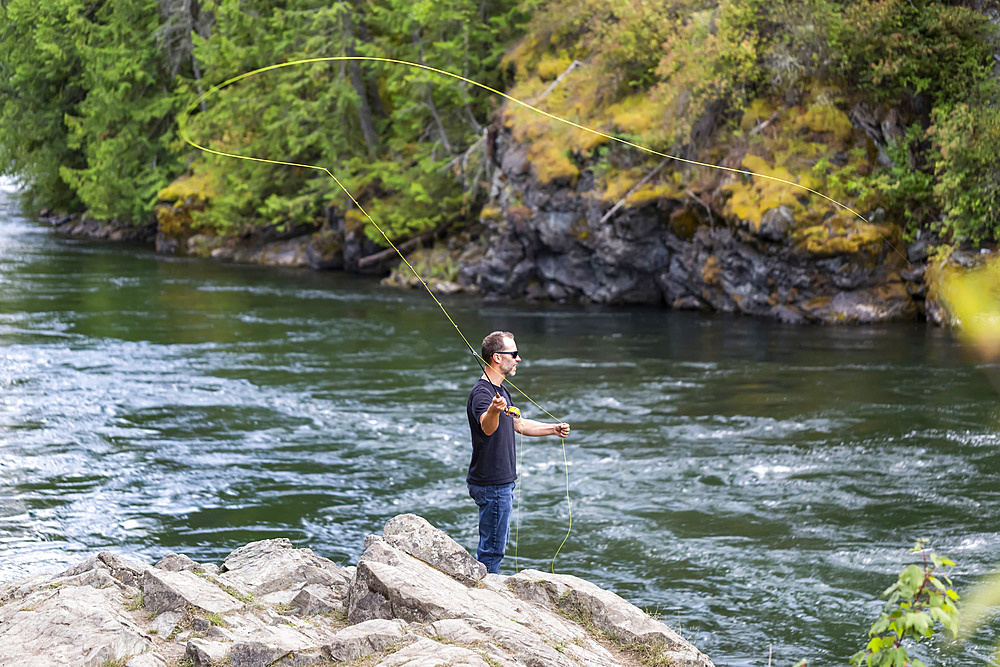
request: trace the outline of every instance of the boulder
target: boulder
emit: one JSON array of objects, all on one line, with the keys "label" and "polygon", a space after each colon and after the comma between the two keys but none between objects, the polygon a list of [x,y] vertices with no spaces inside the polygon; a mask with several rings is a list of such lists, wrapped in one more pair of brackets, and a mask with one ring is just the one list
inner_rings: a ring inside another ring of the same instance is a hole
[{"label": "boulder", "polygon": [[123,596],[117,587],[95,588],[88,585],[62,584],[54,588],[42,587],[20,600],[0,607],[0,664],[9,667],[48,667],[67,666],[96,667],[154,650],[153,643],[123,609]]},{"label": "boulder", "polygon": [[486,636],[489,643],[513,660],[535,665],[569,665],[566,655],[555,647],[579,646],[589,657],[578,662],[597,665],[616,664],[607,651],[591,640],[580,626],[569,621],[547,603],[543,606],[528,604],[518,598],[504,585],[469,586],[395,547],[382,537],[370,537],[366,542],[367,547],[359,562],[348,605],[348,621],[353,624],[378,619],[396,619],[419,624],[432,624],[459,619],[467,624],[456,629],[471,636]]},{"label": "boulder", "polygon": [[244,606],[244,603],[218,586],[189,571],[177,571],[157,570],[151,568],[145,572],[142,583],[142,592],[145,607],[152,613],[160,613],[166,611],[180,611],[190,608],[216,614],[237,610]]},{"label": "boulder", "polygon": [[289,604],[292,608],[291,613],[301,616],[330,613],[343,610],[343,600],[339,588],[333,591],[331,588],[313,584],[307,584],[294,595]]},{"label": "boulder", "polygon": [[423,518],[412,514],[403,514],[387,521],[383,530],[383,538],[386,543],[436,568],[442,572],[467,585],[473,585],[487,575],[486,567],[478,561],[464,548],[443,532],[435,528]]},{"label": "boulder", "polygon": [[316,584],[346,593],[348,580],[343,570],[330,560],[317,555],[309,549],[296,549],[286,537],[251,543],[232,552],[223,562],[219,580],[249,591],[254,595],[261,595],[292,588],[299,588],[308,584]]},{"label": "boulder", "polygon": [[332,640],[323,647],[327,655],[335,661],[351,661],[375,653],[383,651],[395,644],[401,643],[406,635],[406,623],[398,620],[373,619],[350,626],[336,633]]},{"label": "boulder", "polygon": [[213,574],[219,569],[214,566],[204,566],[198,563],[187,556],[182,554],[170,553],[154,565],[155,568],[171,571],[190,571],[195,573],[206,572]]},{"label": "boulder", "polygon": [[[105,572],[122,585],[132,587],[139,587],[143,576],[149,566],[111,552],[101,552],[96,555],[77,565],[69,568],[57,576],[57,579],[68,579],[82,575]],[[78,582],[83,580],[77,579]]]},{"label": "boulder", "polygon": [[0,587],[0,666],[70,667],[121,664],[133,667],[165,667],[184,661],[196,667],[225,664],[237,667],[292,666],[358,661],[372,665],[489,665],[493,667],[609,667],[638,664],[640,655],[677,667],[711,667],[710,660],[665,626],[616,595],[575,577],[527,570],[515,576],[487,575],[466,550],[421,517],[405,514],[388,520],[381,536],[369,536],[357,566],[342,568],[308,549],[294,548],[287,539],[263,540],[237,549],[226,558],[216,577],[196,570],[216,568],[177,554],[167,555],[154,568],[105,551],[55,576],[40,576]]},{"label": "boulder", "polygon": [[529,569],[509,578],[508,584],[518,597],[527,601],[555,606],[594,624],[599,630],[623,643],[658,647],[674,667],[710,667],[712,663],[707,657],[665,624],[652,618],[614,593],[603,589],[588,581],[569,575],[551,574]]},{"label": "boulder", "polygon": [[215,641],[209,641],[202,639],[192,639],[187,642],[186,646],[185,657],[191,661],[192,667],[210,667],[214,664],[222,664],[227,658],[232,644]]},{"label": "boulder", "polygon": [[483,654],[468,648],[445,644],[427,638],[423,638],[390,655],[378,663],[379,667],[393,667],[404,665],[411,667],[428,667],[449,665],[456,666],[463,665],[471,667],[491,667]]},{"label": "boulder", "polygon": [[131,658],[125,663],[124,667],[167,667],[167,662],[161,657],[153,653],[145,653]]}]

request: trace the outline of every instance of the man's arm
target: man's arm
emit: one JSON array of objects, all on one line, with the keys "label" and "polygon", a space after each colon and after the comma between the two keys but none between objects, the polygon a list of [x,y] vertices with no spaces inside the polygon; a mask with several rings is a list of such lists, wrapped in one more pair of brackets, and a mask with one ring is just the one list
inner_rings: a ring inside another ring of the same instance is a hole
[{"label": "man's arm", "polygon": [[484,433],[488,436],[492,435],[497,429],[499,425],[499,417],[501,413],[506,411],[507,407],[506,400],[498,394],[493,397],[491,404],[479,417],[479,422]]},{"label": "man's arm", "polygon": [[527,436],[541,436],[554,435],[563,438],[568,437],[570,430],[569,424],[565,423],[544,423],[525,418],[514,418],[514,428],[517,432]]}]

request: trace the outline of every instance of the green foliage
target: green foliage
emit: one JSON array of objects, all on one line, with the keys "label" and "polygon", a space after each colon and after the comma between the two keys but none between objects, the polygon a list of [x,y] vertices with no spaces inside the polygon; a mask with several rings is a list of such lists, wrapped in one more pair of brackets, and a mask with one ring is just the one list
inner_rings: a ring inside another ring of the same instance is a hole
[{"label": "green foliage", "polygon": [[[400,59],[451,71],[528,100],[545,93],[543,105],[553,113],[665,151],[714,162],[751,155],[867,214],[880,208],[910,234],[929,228],[954,241],[991,241],[1000,236],[1000,92],[991,71],[998,33],[985,14],[946,0],[557,0],[497,0],[372,0],[368,2],[305,0],[206,0],[202,4],[175,0],[3,0],[0,8],[0,173],[19,175],[28,185],[25,203],[141,222],[148,219],[160,191],[183,174],[214,185],[202,210],[192,213],[195,224],[222,232],[269,224],[281,231],[316,227],[332,216],[361,224],[372,239],[382,239],[326,173],[194,153],[175,136],[174,118],[199,92],[249,70],[302,58],[354,55]],[[394,240],[474,219],[483,201],[484,147],[479,143],[500,102],[477,87],[413,68],[383,63],[327,62],[266,72],[224,89],[191,117],[190,133],[199,142],[236,153],[326,167],[335,173]],[[502,120],[526,147],[539,181],[575,184],[588,169],[595,175],[594,198],[617,200],[653,167],[646,157],[514,108]],[[698,192],[719,191],[719,173],[671,172],[672,164],[626,205],[679,196],[696,179]],[[875,111],[875,122],[896,113],[907,133],[895,139],[852,126],[848,115],[860,104]],[[815,198],[801,201],[805,224],[829,209]],[[772,198],[751,202],[757,221]],[[551,89],[574,60],[584,63]],[[878,151],[890,158],[888,166],[875,164]]]},{"label": "green foliage", "polygon": [[922,661],[909,658],[907,646],[932,636],[938,623],[956,637],[958,628],[958,613],[955,603],[959,596],[951,587],[951,579],[940,570],[954,566],[954,561],[926,551],[926,540],[918,540],[912,551],[922,554],[922,564],[910,564],[899,574],[897,582],[883,593],[882,597],[889,596],[884,609],[869,631],[870,640],[865,649],[851,657],[851,664],[872,667],[926,667]]},{"label": "green foliage", "polygon": [[140,222],[147,219],[156,201],[156,195],[182,167],[178,155],[167,147],[174,137],[173,118],[180,109],[181,98],[169,91],[174,82],[165,70],[163,55],[154,41],[160,22],[156,1],[130,0],[93,6],[84,13],[84,4],[68,12],[69,29],[74,36],[82,68],[81,76],[86,95],[65,118],[69,146],[83,153],[86,165],[78,168],[62,166],[59,174],[75,191],[94,217],[102,219],[118,218]]},{"label": "green foliage", "polygon": [[[881,208],[888,219],[900,225],[910,237],[933,216],[936,208],[933,196],[934,182],[933,175],[917,166],[915,157],[919,152],[918,146],[926,134],[917,123],[909,127],[904,135],[890,139],[885,148],[890,163],[888,167],[863,173],[854,163],[831,171],[827,181],[829,191],[842,200],[854,199],[863,210],[871,211]],[[816,168],[829,166],[828,160],[822,159],[817,163]]]},{"label": "green foliage", "polygon": [[[463,217],[477,201],[478,182],[465,178],[462,155],[478,140],[496,102],[475,87],[416,68],[372,62],[323,62],[261,73],[225,89],[209,99],[209,108],[191,119],[191,136],[233,153],[329,168],[392,239],[405,238]],[[465,0],[415,3],[391,0],[356,5],[345,2],[325,3],[318,0],[295,0],[279,6],[235,0],[219,0],[207,5],[217,16],[211,38],[195,40],[195,52],[213,83],[282,60],[353,55],[399,59],[457,72],[473,80],[503,87],[496,66],[506,40],[517,34],[510,29],[521,20],[514,0],[486,5]],[[198,223],[220,230],[252,224],[276,224],[279,228],[321,224],[331,207],[345,217],[357,219],[356,207],[324,172],[201,155],[193,170],[211,173],[220,190],[207,210],[195,216]],[[368,225],[365,232],[376,241],[383,241],[378,231]]]},{"label": "green foliage", "polygon": [[866,0],[845,5],[841,20],[831,25],[830,41],[836,55],[836,70],[848,80],[857,82],[861,89],[882,102],[896,103],[924,94],[937,103],[961,97],[989,74],[992,66],[992,51],[989,40],[995,30],[985,15],[965,7],[932,0]]},{"label": "green foliage", "polygon": [[93,4],[75,0],[13,0],[0,6],[0,72],[7,88],[0,104],[0,171],[18,174],[29,184],[27,205],[45,205],[65,209],[88,208],[95,217],[142,221],[151,211],[156,192],[181,170],[177,154],[169,149],[174,115],[179,108],[173,80],[163,67],[163,57],[155,42],[160,19],[156,0],[128,0]]},{"label": "green foliage", "polygon": [[[529,36],[513,56],[521,71],[518,92],[526,96],[537,94],[550,62],[581,58],[589,69],[605,77],[599,94],[590,94],[584,84],[562,83],[587,105],[551,104],[549,109],[594,127],[612,127],[616,134],[677,155],[712,147],[718,155],[760,154],[775,168],[787,169],[797,182],[813,181],[817,189],[868,215],[881,208],[888,223],[901,226],[909,236],[929,227],[957,240],[983,241],[997,238],[999,177],[994,156],[999,152],[997,103],[996,84],[991,72],[999,32],[984,13],[940,0],[775,0],[720,0],[709,4],[678,0],[663,3],[562,0],[550,5],[534,19]],[[573,146],[573,136],[550,143],[576,148],[576,157],[541,148],[556,130],[540,124],[534,132],[518,130],[530,121],[519,115],[512,126],[518,139],[528,143],[536,175],[578,175],[586,166],[588,145]],[[891,115],[906,130],[903,136],[875,128],[866,139],[847,117],[859,103],[872,110],[877,123]],[[603,155],[593,166],[600,188],[611,193],[621,174],[633,169],[633,161]],[[846,123],[846,133],[838,126],[822,127],[818,113]],[[827,206],[818,200],[809,204],[806,216],[821,215]],[[752,113],[761,100],[769,100],[767,114]],[[874,160],[878,152],[889,158],[883,165]]]},{"label": "green foliage", "polygon": [[882,205],[893,219],[902,222],[908,233],[913,235],[919,225],[928,219],[933,213],[935,206],[932,197],[933,179],[932,175],[916,166],[914,156],[918,151],[918,144],[924,137],[924,131],[916,123],[909,128],[903,137],[890,139],[885,149],[892,164],[886,169],[875,173],[869,182],[876,199],[872,206]]},{"label": "green foliage", "polygon": [[1000,95],[995,95],[993,99],[984,103],[972,104],[963,103],[941,106],[934,110],[933,123],[928,132],[933,142],[931,154],[937,179],[933,189],[943,211],[942,220],[934,227],[947,237],[957,241],[968,239],[974,243],[1000,238],[1000,162],[996,159],[1000,151]]},{"label": "green foliage", "polygon": [[31,207],[49,206],[64,210],[77,209],[80,204],[75,194],[62,180],[59,171],[61,165],[76,167],[84,165],[83,154],[70,146],[63,118],[74,109],[85,94],[80,75],[81,65],[75,42],[67,26],[67,3],[63,0],[10,0],[0,4],[0,173],[15,174],[26,182],[25,203]]}]

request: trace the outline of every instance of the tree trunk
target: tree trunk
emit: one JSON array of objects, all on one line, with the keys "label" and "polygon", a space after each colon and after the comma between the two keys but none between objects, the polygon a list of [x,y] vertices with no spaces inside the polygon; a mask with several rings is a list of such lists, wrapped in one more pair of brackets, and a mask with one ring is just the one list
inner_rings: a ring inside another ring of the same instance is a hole
[{"label": "tree trunk", "polygon": [[[429,83],[425,83],[425,88],[427,101],[426,105],[430,112],[436,124],[444,149],[449,155],[454,152],[449,141],[442,121],[434,103],[432,93],[432,89]],[[419,49],[419,63],[424,65],[424,52],[418,29],[412,33],[413,42]]]},{"label": "tree trunk", "polygon": [[[374,159],[377,153],[378,141],[377,133],[368,100],[364,79],[359,62],[351,59],[348,63],[348,70],[351,83],[359,98],[358,115],[369,158]],[[355,42],[355,26],[353,18],[353,8],[349,8],[345,13],[345,23],[347,35],[345,40],[346,54],[350,57],[356,57]]]}]

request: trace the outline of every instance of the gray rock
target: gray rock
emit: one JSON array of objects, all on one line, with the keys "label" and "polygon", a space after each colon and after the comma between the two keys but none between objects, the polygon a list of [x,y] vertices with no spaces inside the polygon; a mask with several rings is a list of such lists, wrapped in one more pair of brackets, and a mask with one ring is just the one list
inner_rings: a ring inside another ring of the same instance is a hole
[{"label": "gray rock", "polygon": [[517,596],[527,601],[544,604],[549,604],[581,614],[601,630],[626,644],[634,643],[661,647],[674,666],[681,667],[709,667],[711,663],[708,658],[666,625],[652,618],[615,594],[582,579],[569,575],[550,574],[534,570],[525,570],[507,580],[510,586]]},{"label": "gray rock", "polygon": [[318,648],[302,650],[289,649],[283,645],[254,641],[245,641],[235,643],[230,650],[227,663],[232,667],[261,667],[282,666],[295,667],[328,662],[326,658]]},{"label": "gray rock", "polygon": [[328,587],[307,584],[292,598],[289,604],[294,608],[291,613],[300,616],[329,613],[344,610],[343,599]]},{"label": "gray rock", "polygon": [[[420,517],[405,515],[388,521],[383,536],[369,536],[357,567],[340,568],[306,549],[294,549],[287,540],[269,540],[237,549],[228,559],[218,581],[192,572],[194,561],[182,556],[168,557],[155,568],[101,553],[55,577],[37,577],[0,587],[0,666],[79,667],[129,660],[130,667],[166,667],[185,655],[194,665],[289,666],[367,659],[366,664],[401,665],[488,664],[494,667],[610,667],[635,663],[637,654],[602,645],[570,617],[578,615],[626,648],[631,642],[652,645],[677,667],[711,667],[706,658],[664,626],[615,595],[576,578],[526,571],[513,577],[482,575],[469,553]],[[226,591],[249,597],[252,589],[257,593],[247,605]],[[140,612],[133,607],[141,591],[146,609]],[[346,605],[349,627],[339,613]]]},{"label": "gray rock", "polygon": [[488,657],[491,664],[506,667],[512,667],[519,664],[510,654],[500,648],[491,636],[481,631],[468,621],[463,619],[447,619],[428,625],[422,630],[425,635],[442,643],[476,647]]},{"label": "gray rock", "polygon": [[95,567],[70,576],[65,576],[57,577],[48,584],[53,587],[66,586],[66,587],[87,586],[100,589],[107,588],[112,588],[126,590],[130,589],[112,575],[107,569]]},{"label": "gray rock", "polygon": [[[798,233],[808,221],[797,219],[792,207],[780,206],[764,212],[760,225],[724,217],[718,208],[724,205],[711,183],[691,184],[692,191],[642,206],[626,207],[602,222],[606,206],[594,197],[595,177],[586,167],[576,184],[541,184],[532,175],[526,147],[512,140],[510,133],[501,130],[490,198],[502,215],[484,221],[479,253],[464,255],[457,277],[464,289],[480,292],[486,298],[518,298],[617,304],[665,304],[673,308],[713,310],[774,318],[787,322],[855,323],[915,319],[924,314],[921,286],[911,286],[898,303],[867,308],[862,304],[849,305],[856,295],[842,296],[837,307],[829,306],[841,293],[869,292],[891,287],[903,264],[927,263],[926,252],[914,245],[908,259],[899,251],[891,252],[887,243],[871,242],[853,250],[835,245],[817,250]],[[927,315],[938,312],[935,304],[927,304]],[[873,121],[872,127],[881,135],[881,124]],[[831,224],[829,234],[841,234]],[[961,253],[957,261],[972,261]]]},{"label": "gray rock", "polygon": [[421,517],[411,514],[404,514],[395,517],[386,522],[383,531],[383,538],[387,544],[393,546],[468,585],[474,585],[487,574],[486,567],[475,559],[466,549]]},{"label": "gray rock", "polygon": [[296,549],[286,537],[251,543],[232,552],[223,562],[219,580],[250,591],[257,596],[307,584],[318,584],[328,587],[332,590],[346,593],[348,582],[347,575],[333,562],[317,555],[309,549]]},{"label": "gray rock", "polygon": [[232,644],[214,641],[207,641],[203,639],[191,639],[186,643],[185,657],[189,659],[192,663],[192,667],[212,667],[213,664],[222,664],[228,656]]},{"label": "gray rock", "polygon": [[406,634],[406,623],[397,620],[374,619],[350,626],[336,633],[332,639],[323,648],[330,658],[336,661],[348,661],[386,650],[387,648],[403,641]]},{"label": "gray rock", "polygon": [[149,632],[153,633],[160,637],[169,637],[174,631],[178,627],[183,623],[186,615],[184,611],[169,611],[161,613],[157,613],[151,621]]},{"label": "gray rock", "polygon": [[170,553],[153,566],[159,569],[170,571],[185,571],[198,572],[204,569],[201,565],[185,555],[173,553]]},{"label": "gray rock", "polygon": [[[360,560],[349,600],[348,619],[351,624],[378,618],[395,619],[424,624],[432,624],[453,619],[462,619],[517,661],[539,666],[568,664],[566,656],[553,647],[586,641],[586,633],[579,626],[568,621],[551,609],[525,604],[504,587],[497,589],[469,587],[388,544],[382,537],[367,540],[367,549]],[[607,664],[607,660],[595,660],[594,664]]]},{"label": "gray rock", "polygon": [[145,571],[149,569],[148,565],[135,561],[111,552],[101,552],[87,560],[62,572],[57,578],[68,578],[77,576],[85,573],[103,571],[108,573],[112,577],[126,586],[139,587]]},{"label": "gray rock", "polygon": [[263,667],[272,664],[284,656],[286,652],[276,645],[269,645],[262,642],[246,641],[233,644],[229,656],[229,664],[233,667]]},{"label": "gray rock", "polygon": [[124,667],[167,667],[167,662],[161,657],[153,653],[146,653],[131,658],[126,662]]},{"label": "gray rock", "polygon": [[237,639],[234,634],[225,628],[213,625],[208,631],[204,633],[204,639],[222,642],[231,643]]},{"label": "gray rock", "polygon": [[466,665],[470,667],[491,667],[483,655],[467,648],[443,644],[427,638],[423,638],[388,656],[378,663],[378,667],[394,667],[405,664],[409,667],[433,667],[441,665]]},{"label": "gray rock", "polygon": [[181,611],[187,608],[194,608],[205,612],[222,614],[242,608],[245,604],[218,586],[188,571],[172,571],[151,569],[145,572],[142,582],[142,590],[145,607],[152,613],[160,613],[166,611]]},{"label": "gray rock", "polygon": [[766,211],[762,215],[760,228],[757,233],[760,237],[773,242],[778,242],[784,240],[790,229],[794,228],[795,222],[793,212],[789,207],[783,205]]},{"label": "gray rock", "polygon": [[311,236],[302,236],[288,240],[278,241],[266,244],[260,251],[258,262],[270,266],[301,267],[306,267],[309,263],[307,246],[311,240]]},{"label": "gray rock", "polygon": [[108,661],[115,661],[151,651],[155,647],[122,608],[122,595],[117,587],[97,589],[86,585],[39,589],[17,602],[0,607],[0,665],[7,667],[44,667],[69,666],[98,667]]}]

